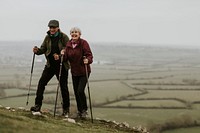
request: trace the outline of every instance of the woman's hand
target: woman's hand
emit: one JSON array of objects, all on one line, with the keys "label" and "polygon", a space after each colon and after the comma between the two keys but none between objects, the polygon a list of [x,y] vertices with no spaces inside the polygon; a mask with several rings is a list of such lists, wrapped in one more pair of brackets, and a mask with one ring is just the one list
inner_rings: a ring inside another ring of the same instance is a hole
[{"label": "woman's hand", "polygon": [[83,60],[84,64],[88,64],[89,61],[88,60],[85,56]]},{"label": "woman's hand", "polygon": [[66,54],[65,53],[65,49],[62,49],[60,53],[62,55]]}]

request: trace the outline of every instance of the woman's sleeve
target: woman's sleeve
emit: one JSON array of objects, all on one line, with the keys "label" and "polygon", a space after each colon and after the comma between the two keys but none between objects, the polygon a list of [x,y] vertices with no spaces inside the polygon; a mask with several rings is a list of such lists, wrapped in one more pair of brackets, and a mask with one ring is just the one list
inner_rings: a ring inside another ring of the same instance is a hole
[{"label": "woman's sleeve", "polygon": [[86,56],[87,60],[88,58],[88,62],[90,65],[93,61],[93,55],[89,45],[87,41],[85,40],[84,39],[83,48],[83,55]]}]

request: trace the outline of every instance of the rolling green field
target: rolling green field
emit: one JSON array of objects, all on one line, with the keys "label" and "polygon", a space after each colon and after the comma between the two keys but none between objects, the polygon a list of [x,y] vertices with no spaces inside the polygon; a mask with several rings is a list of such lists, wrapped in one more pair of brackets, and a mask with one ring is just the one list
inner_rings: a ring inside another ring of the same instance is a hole
[{"label": "rolling green field", "polygon": [[[94,63],[92,66],[92,73],[89,80],[90,86],[93,109],[94,114],[94,118],[108,119],[122,122],[126,121],[132,126],[139,126],[146,127],[151,132],[161,132],[165,133],[184,132],[195,132],[200,131],[199,127],[200,123],[200,59],[196,57],[200,56],[200,50],[196,49],[166,48],[138,46],[109,46],[105,53],[106,57],[102,56],[101,52],[105,46],[97,45],[92,45],[92,49],[94,50]],[[29,105],[25,107],[29,83],[30,73],[30,65],[21,67],[21,66],[10,67],[5,65],[0,66],[2,73],[0,73],[0,105],[4,106],[19,107],[24,107],[28,109],[34,104],[35,92],[37,87],[37,83],[40,77],[45,62],[36,62],[34,69],[32,84],[30,94]],[[54,77],[46,88],[44,101],[43,110],[48,110],[52,113],[57,85],[57,79]],[[76,101],[75,103],[71,79],[71,74],[69,74],[69,87],[72,113],[76,113]],[[27,60],[31,65],[31,54]],[[113,50],[114,53],[109,53],[109,50]],[[126,50],[126,56],[123,54]],[[123,55],[118,57],[117,55]],[[174,126],[171,125],[172,122]]]}]

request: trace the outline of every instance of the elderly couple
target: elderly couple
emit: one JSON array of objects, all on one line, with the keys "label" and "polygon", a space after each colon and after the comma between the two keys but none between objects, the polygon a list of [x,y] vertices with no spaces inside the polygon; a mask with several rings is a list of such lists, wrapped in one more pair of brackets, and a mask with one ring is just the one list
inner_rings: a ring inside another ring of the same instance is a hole
[{"label": "elderly couple", "polygon": [[59,22],[56,20],[50,20],[48,24],[49,29],[45,38],[40,48],[34,47],[33,52],[37,55],[45,54],[47,61],[44,69],[38,84],[35,101],[35,106],[31,107],[30,111],[40,111],[42,105],[43,95],[45,87],[54,75],[59,79],[59,74],[60,64],[61,60],[60,55],[64,55],[64,57],[60,79],[60,84],[62,99],[63,116],[68,117],[70,109],[70,101],[68,87],[68,75],[69,65],[71,68],[71,70],[73,85],[74,92],[76,100],[78,112],[78,116],[81,118],[85,118],[87,114],[87,108],[88,110],[86,96],[84,91],[87,83],[87,79],[86,75],[85,64],[87,65],[88,75],[89,77],[91,70],[90,65],[93,61],[93,56],[91,50],[87,41],[81,38],[80,39],[81,34],[81,30],[79,28],[75,27],[70,30],[71,39],[69,40],[68,36],[62,32],[59,27]]}]

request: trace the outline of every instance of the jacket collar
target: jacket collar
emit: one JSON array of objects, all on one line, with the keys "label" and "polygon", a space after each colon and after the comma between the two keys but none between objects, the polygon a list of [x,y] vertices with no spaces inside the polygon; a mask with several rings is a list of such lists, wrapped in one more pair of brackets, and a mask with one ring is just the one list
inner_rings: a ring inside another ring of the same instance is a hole
[{"label": "jacket collar", "polygon": [[72,49],[72,44],[75,43],[77,44],[77,48],[80,44],[81,46],[81,38],[80,38],[75,42],[74,43],[72,39],[71,38],[68,44],[67,42],[67,47],[71,47]]}]

